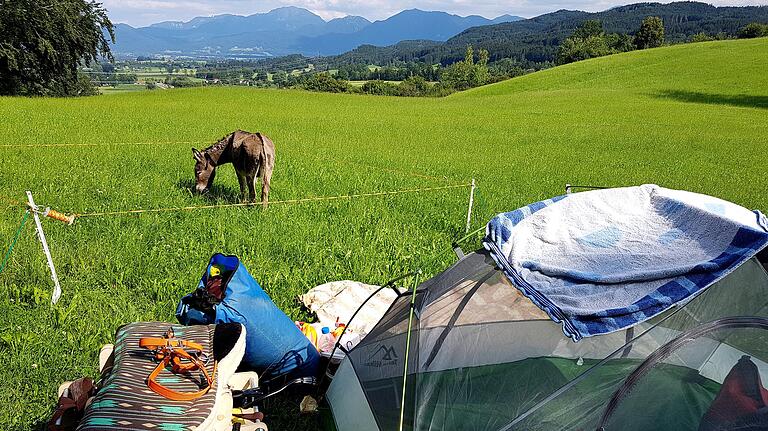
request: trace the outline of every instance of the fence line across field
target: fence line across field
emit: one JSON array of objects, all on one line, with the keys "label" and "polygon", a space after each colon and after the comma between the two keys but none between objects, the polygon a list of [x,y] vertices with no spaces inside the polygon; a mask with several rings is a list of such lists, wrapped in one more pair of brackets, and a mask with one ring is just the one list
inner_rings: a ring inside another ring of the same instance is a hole
[{"label": "fence line across field", "polygon": [[[61,296],[62,292],[56,270],[44,232],[41,217],[60,221],[69,225],[73,224],[76,218],[87,217],[112,216],[181,211],[238,207],[248,207],[262,204],[257,202],[196,206],[170,207],[161,208],[79,213],[67,215],[50,208],[44,208],[35,204],[31,192],[27,191],[27,210],[9,248],[2,261],[0,272],[5,269],[6,264],[22,230],[28,215],[32,214],[35,222],[37,234],[42,246],[50,271],[54,286],[51,298],[51,304],[55,305]],[[473,205],[473,200],[476,184],[474,178],[470,183],[466,183],[431,187],[427,187],[378,192],[362,193],[343,195],[313,197],[273,201],[271,205],[342,200],[349,200],[358,198],[384,196],[463,188],[470,188],[467,222],[467,230],[471,220]]]},{"label": "fence line across field", "polygon": [[440,181],[446,181],[450,179],[446,177],[438,177],[420,173],[382,167],[360,162],[351,161],[340,159],[326,158],[312,155],[316,160],[326,162],[332,162],[352,166],[363,167],[378,170],[383,172],[394,173],[424,179]]},{"label": "fence line across field", "polygon": [[[211,141],[179,141],[157,142],[145,142],[81,143],[53,143],[31,144],[0,144],[0,148],[25,148],[48,147],[81,147],[104,146],[148,146],[155,145],[159,146],[182,145],[195,145],[206,146],[211,145]],[[390,168],[381,167],[364,163],[338,159],[311,156],[320,161],[331,161],[337,163],[370,168],[379,170],[385,172],[401,174],[418,178],[442,181],[449,179],[446,177],[438,177],[415,172],[411,172]]]},{"label": "fence line across field", "polygon": [[[268,205],[295,204],[313,202],[341,200],[348,200],[365,197],[371,197],[393,195],[461,188],[468,188],[472,187],[472,183],[464,183],[451,185],[432,187],[405,189],[390,191],[350,194],[346,195],[326,196],[312,197],[272,201]],[[262,202],[248,202],[244,203],[222,204],[157,208],[113,211],[74,213],[75,218],[106,216],[112,216],[151,213],[182,211],[190,211],[208,209],[260,206]]]},{"label": "fence line across field", "polygon": [[138,146],[157,145],[161,146],[166,145],[180,145],[184,144],[189,145],[199,145],[201,144],[210,145],[212,141],[172,141],[168,142],[119,142],[111,143],[107,142],[91,143],[53,143],[31,144],[0,144],[0,148],[22,148],[45,147],[79,147],[102,146]]},{"label": "fence line across field", "polygon": [[19,206],[21,203],[21,201],[17,199],[10,198],[6,196],[0,195],[0,202],[5,202],[5,205],[10,207]]}]

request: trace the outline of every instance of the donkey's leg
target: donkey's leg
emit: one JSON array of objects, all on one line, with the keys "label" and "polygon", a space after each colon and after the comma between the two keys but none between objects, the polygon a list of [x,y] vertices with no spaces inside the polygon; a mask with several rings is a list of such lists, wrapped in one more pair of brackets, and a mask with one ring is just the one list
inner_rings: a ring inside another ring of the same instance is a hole
[{"label": "donkey's leg", "polygon": [[240,171],[236,171],[240,188],[240,198],[241,202],[245,202],[247,200],[246,189],[246,184],[247,180],[245,174]]},{"label": "donkey's leg", "polygon": [[249,201],[251,202],[255,202],[256,200],[255,181],[256,183],[257,177],[254,175],[252,175],[247,177],[247,184],[249,191]]}]

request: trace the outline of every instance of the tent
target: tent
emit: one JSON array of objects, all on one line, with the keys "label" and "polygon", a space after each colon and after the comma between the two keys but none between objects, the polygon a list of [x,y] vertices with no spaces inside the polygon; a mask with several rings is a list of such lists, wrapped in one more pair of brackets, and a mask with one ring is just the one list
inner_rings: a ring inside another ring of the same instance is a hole
[{"label": "tent", "polygon": [[334,376],[326,395],[337,430],[635,430],[668,429],[680,430],[767,429],[768,392],[761,386],[768,374],[768,282],[766,247],[768,232],[763,215],[709,196],[648,186],[582,192],[546,200],[496,217],[487,225],[483,249],[467,255],[446,270],[398,297],[374,329],[346,355]]}]

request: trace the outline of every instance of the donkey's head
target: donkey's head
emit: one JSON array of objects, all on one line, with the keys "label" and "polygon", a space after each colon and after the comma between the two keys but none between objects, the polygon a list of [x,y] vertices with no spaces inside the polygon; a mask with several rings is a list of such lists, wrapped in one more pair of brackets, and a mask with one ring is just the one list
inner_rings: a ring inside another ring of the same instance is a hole
[{"label": "donkey's head", "polygon": [[193,148],[192,150],[194,158],[196,162],[195,167],[195,172],[196,184],[195,188],[198,193],[203,193],[209,190],[213,183],[216,165],[208,153],[202,152]]}]

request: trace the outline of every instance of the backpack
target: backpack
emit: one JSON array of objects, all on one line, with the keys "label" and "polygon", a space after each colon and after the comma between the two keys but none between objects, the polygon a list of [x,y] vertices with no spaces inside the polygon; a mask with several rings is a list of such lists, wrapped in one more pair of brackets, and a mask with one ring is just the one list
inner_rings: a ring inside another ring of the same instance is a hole
[{"label": "backpack", "polygon": [[277,307],[236,256],[228,256],[221,254],[214,254],[210,260],[196,290],[180,299],[175,316],[183,325],[233,323],[240,323],[246,327],[246,349],[243,364],[246,368],[257,372],[265,382],[279,378],[284,379],[306,377],[314,377],[318,375],[319,354],[317,350],[296,326],[294,322]]}]

